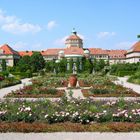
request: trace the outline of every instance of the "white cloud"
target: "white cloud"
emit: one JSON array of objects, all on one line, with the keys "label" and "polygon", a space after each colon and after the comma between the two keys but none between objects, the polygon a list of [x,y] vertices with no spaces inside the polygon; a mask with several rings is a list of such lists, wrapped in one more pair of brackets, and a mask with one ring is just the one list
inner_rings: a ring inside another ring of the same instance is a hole
[{"label": "white cloud", "polygon": [[41,28],[40,26],[27,23],[22,24],[20,23],[8,23],[10,24],[6,24],[2,25],[1,29],[8,32],[15,34],[28,33],[26,32],[34,33],[38,32],[42,29]]},{"label": "white cloud", "polygon": [[49,21],[47,25],[47,29],[50,30],[51,30],[57,25],[55,21]]},{"label": "white cloud", "polygon": [[124,42],[117,43],[114,48],[119,49],[130,49],[132,46],[132,44],[133,46],[135,42],[124,41]]},{"label": "white cloud", "polygon": [[24,51],[28,50],[37,51],[39,50],[39,52],[42,48],[42,50],[47,48],[43,48],[43,45],[40,43],[38,43],[30,45],[31,44],[24,42],[20,41],[18,42],[17,42],[14,44],[10,46],[14,46],[12,48],[18,51]]},{"label": "white cloud", "polygon": [[99,39],[106,38],[113,36],[117,35],[116,34],[115,32],[99,32],[97,35],[97,36]]},{"label": "white cloud", "polygon": [[30,33],[35,33],[41,31],[41,27],[39,25],[35,25],[30,23],[22,23],[20,19],[15,16],[9,16],[5,14],[5,11],[4,13],[1,9],[0,12],[0,22],[1,28],[2,30],[13,34],[17,34]]},{"label": "white cloud", "polygon": [[61,38],[55,40],[53,44],[59,46],[60,46],[64,45],[65,41],[68,37],[69,36],[65,36]]},{"label": "white cloud", "polygon": [[13,45],[12,49],[13,48],[16,50],[21,50],[19,51],[24,50],[27,48],[28,48],[28,44],[24,42],[20,41],[18,42],[17,42],[14,44]]},{"label": "white cloud", "polygon": [[5,15],[5,12],[0,9],[0,23],[8,23],[16,21],[20,20],[18,19],[14,16],[9,16]]}]

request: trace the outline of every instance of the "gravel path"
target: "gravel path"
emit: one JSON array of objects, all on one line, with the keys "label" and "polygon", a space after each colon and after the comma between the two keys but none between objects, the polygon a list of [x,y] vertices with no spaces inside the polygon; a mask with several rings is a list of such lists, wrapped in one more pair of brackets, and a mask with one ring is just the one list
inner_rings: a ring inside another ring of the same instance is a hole
[{"label": "gravel path", "polygon": [[24,85],[28,85],[31,84],[30,80],[32,79],[30,78],[25,78],[27,79],[22,79],[21,81],[22,83],[17,85],[4,88],[0,89],[0,98],[2,98],[6,95],[12,91],[19,90],[17,89],[23,88]]},{"label": "gravel path", "polygon": [[120,84],[124,86],[125,87],[130,88],[136,92],[140,94],[140,85],[138,85],[127,82],[128,77],[118,77],[118,81],[115,81],[116,84]]},{"label": "gravel path", "polygon": [[[85,99],[81,91],[81,89],[72,89],[73,94],[72,95],[74,98]],[[70,98],[69,95],[70,89],[67,89],[66,92],[67,97]]]},{"label": "gravel path", "polygon": [[88,132],[82,133],[71,133],[67,132],[69,133],[61,132],[62,133],[57,132],[59,133],[1,133],[0,136],[0,140],[113,140],[111,139],[116,140],[139,140],[140,138],[140,133],[136,132],[137,133],[130,132],[132,133],[98,133],[100,132],[92,133]]}]

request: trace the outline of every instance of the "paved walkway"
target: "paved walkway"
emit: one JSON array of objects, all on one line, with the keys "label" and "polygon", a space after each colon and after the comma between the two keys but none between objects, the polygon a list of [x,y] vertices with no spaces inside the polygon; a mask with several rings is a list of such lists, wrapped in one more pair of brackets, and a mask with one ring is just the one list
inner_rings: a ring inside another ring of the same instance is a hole
[{"label": "paved walkway", "polygon": [[118,77],[118,81],[115,81],[116,84],[120,84],[124,86],[125,87],[130,88],[134,91],[140,94],[140,85],[138,85],[127,82],[128,78],[129,77]]},{"label": "paved walkway", "polygon": [[132,133],[134,132],[128,133],[98,133],[100,132],[93,133],[89,132],[77,133],[66,132],[68,133],[63,132],[57,133],[1,133],[0,136],[0,140],[113,140],[111,139],[116,140],[139,140],[140,138],[140,133],[136,132],[138,133]]},{"label": "paved walkway", "polygon": [[[85,99],[85,98],[82,93],[81,90],[82,89],[72,89],[73,94],[72,95],[74,98]],[[65,89],[67,97],[70,98],[69,95],[70,89],[67,89],[66,91]]]},{"label": "paved walkway", "polygon": [[17,85],[4,88],[0,89],[0,98],[2,98],[6,95],[12,91],[14,91],[24,87],[26,85],[27,85],[31,84],[30,80],[32,79],[30,78],[25,78],[27,79],[22,79],[21,81],[22,83]]}]

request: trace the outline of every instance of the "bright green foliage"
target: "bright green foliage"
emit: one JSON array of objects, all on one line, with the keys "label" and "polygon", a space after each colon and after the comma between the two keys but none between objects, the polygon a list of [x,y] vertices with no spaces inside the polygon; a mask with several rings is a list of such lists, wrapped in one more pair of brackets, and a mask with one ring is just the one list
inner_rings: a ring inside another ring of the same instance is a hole
[{"label": "bright green foliage", "polygon": [[111,65],[110,75],[111,74],[119,76],[122,76],[131,75],[135,73],[140,67],[140,63],[135,64],[137,63],[129,64],[131,63],[128,63],[124,64],[117,64]]}]

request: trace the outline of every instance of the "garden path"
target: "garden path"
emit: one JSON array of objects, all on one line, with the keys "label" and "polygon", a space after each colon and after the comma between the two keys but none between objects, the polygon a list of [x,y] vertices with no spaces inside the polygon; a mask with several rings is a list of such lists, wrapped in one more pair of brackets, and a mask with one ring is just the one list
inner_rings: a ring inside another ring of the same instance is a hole
[{"label": "garden path", "polygon": [[96,132],[83,132],[85,133],[80,132],[76,133],[70,132],[58,132],[56,133],[1,133],[0,136],[0,140],[31,140],[31,139],[36,140],[87,140],[85,139],[92,140],[104,140],[102,139],[111,140],[139,140],[140,138],[140,133],[138,132],[122,133],[114,133],[108,132],[104,133]]},{"label": "garden path", "polygon": [[23,86],[31,84],[30,80],[32,79],[30,78],[25,78],[27,79],[22,79],[21,82],[22,83],[14,86],[12,86],[0,89],[0,98],[2,98],[6,95],[12,91],[19,90],[17,89],[23,88]]},{"label": "garden path", "polygon": [[[85,99],[84,98],[84,97],[81,91],[81,89],[72,89],[71,91],[73,92],[72,96],[75,98]],[[70,98],[69,95],[70,89],[67,89],[66,91],[65,89],[67,97]]]},{"label": "garden path", "polygon": [[123,85],[125,87],[130,88],[136,92],[140,94],[140,85],[135,84],[127,82],[128,78],[129,77],[118,77],[118,80],[114,82],[117,84]]}]

